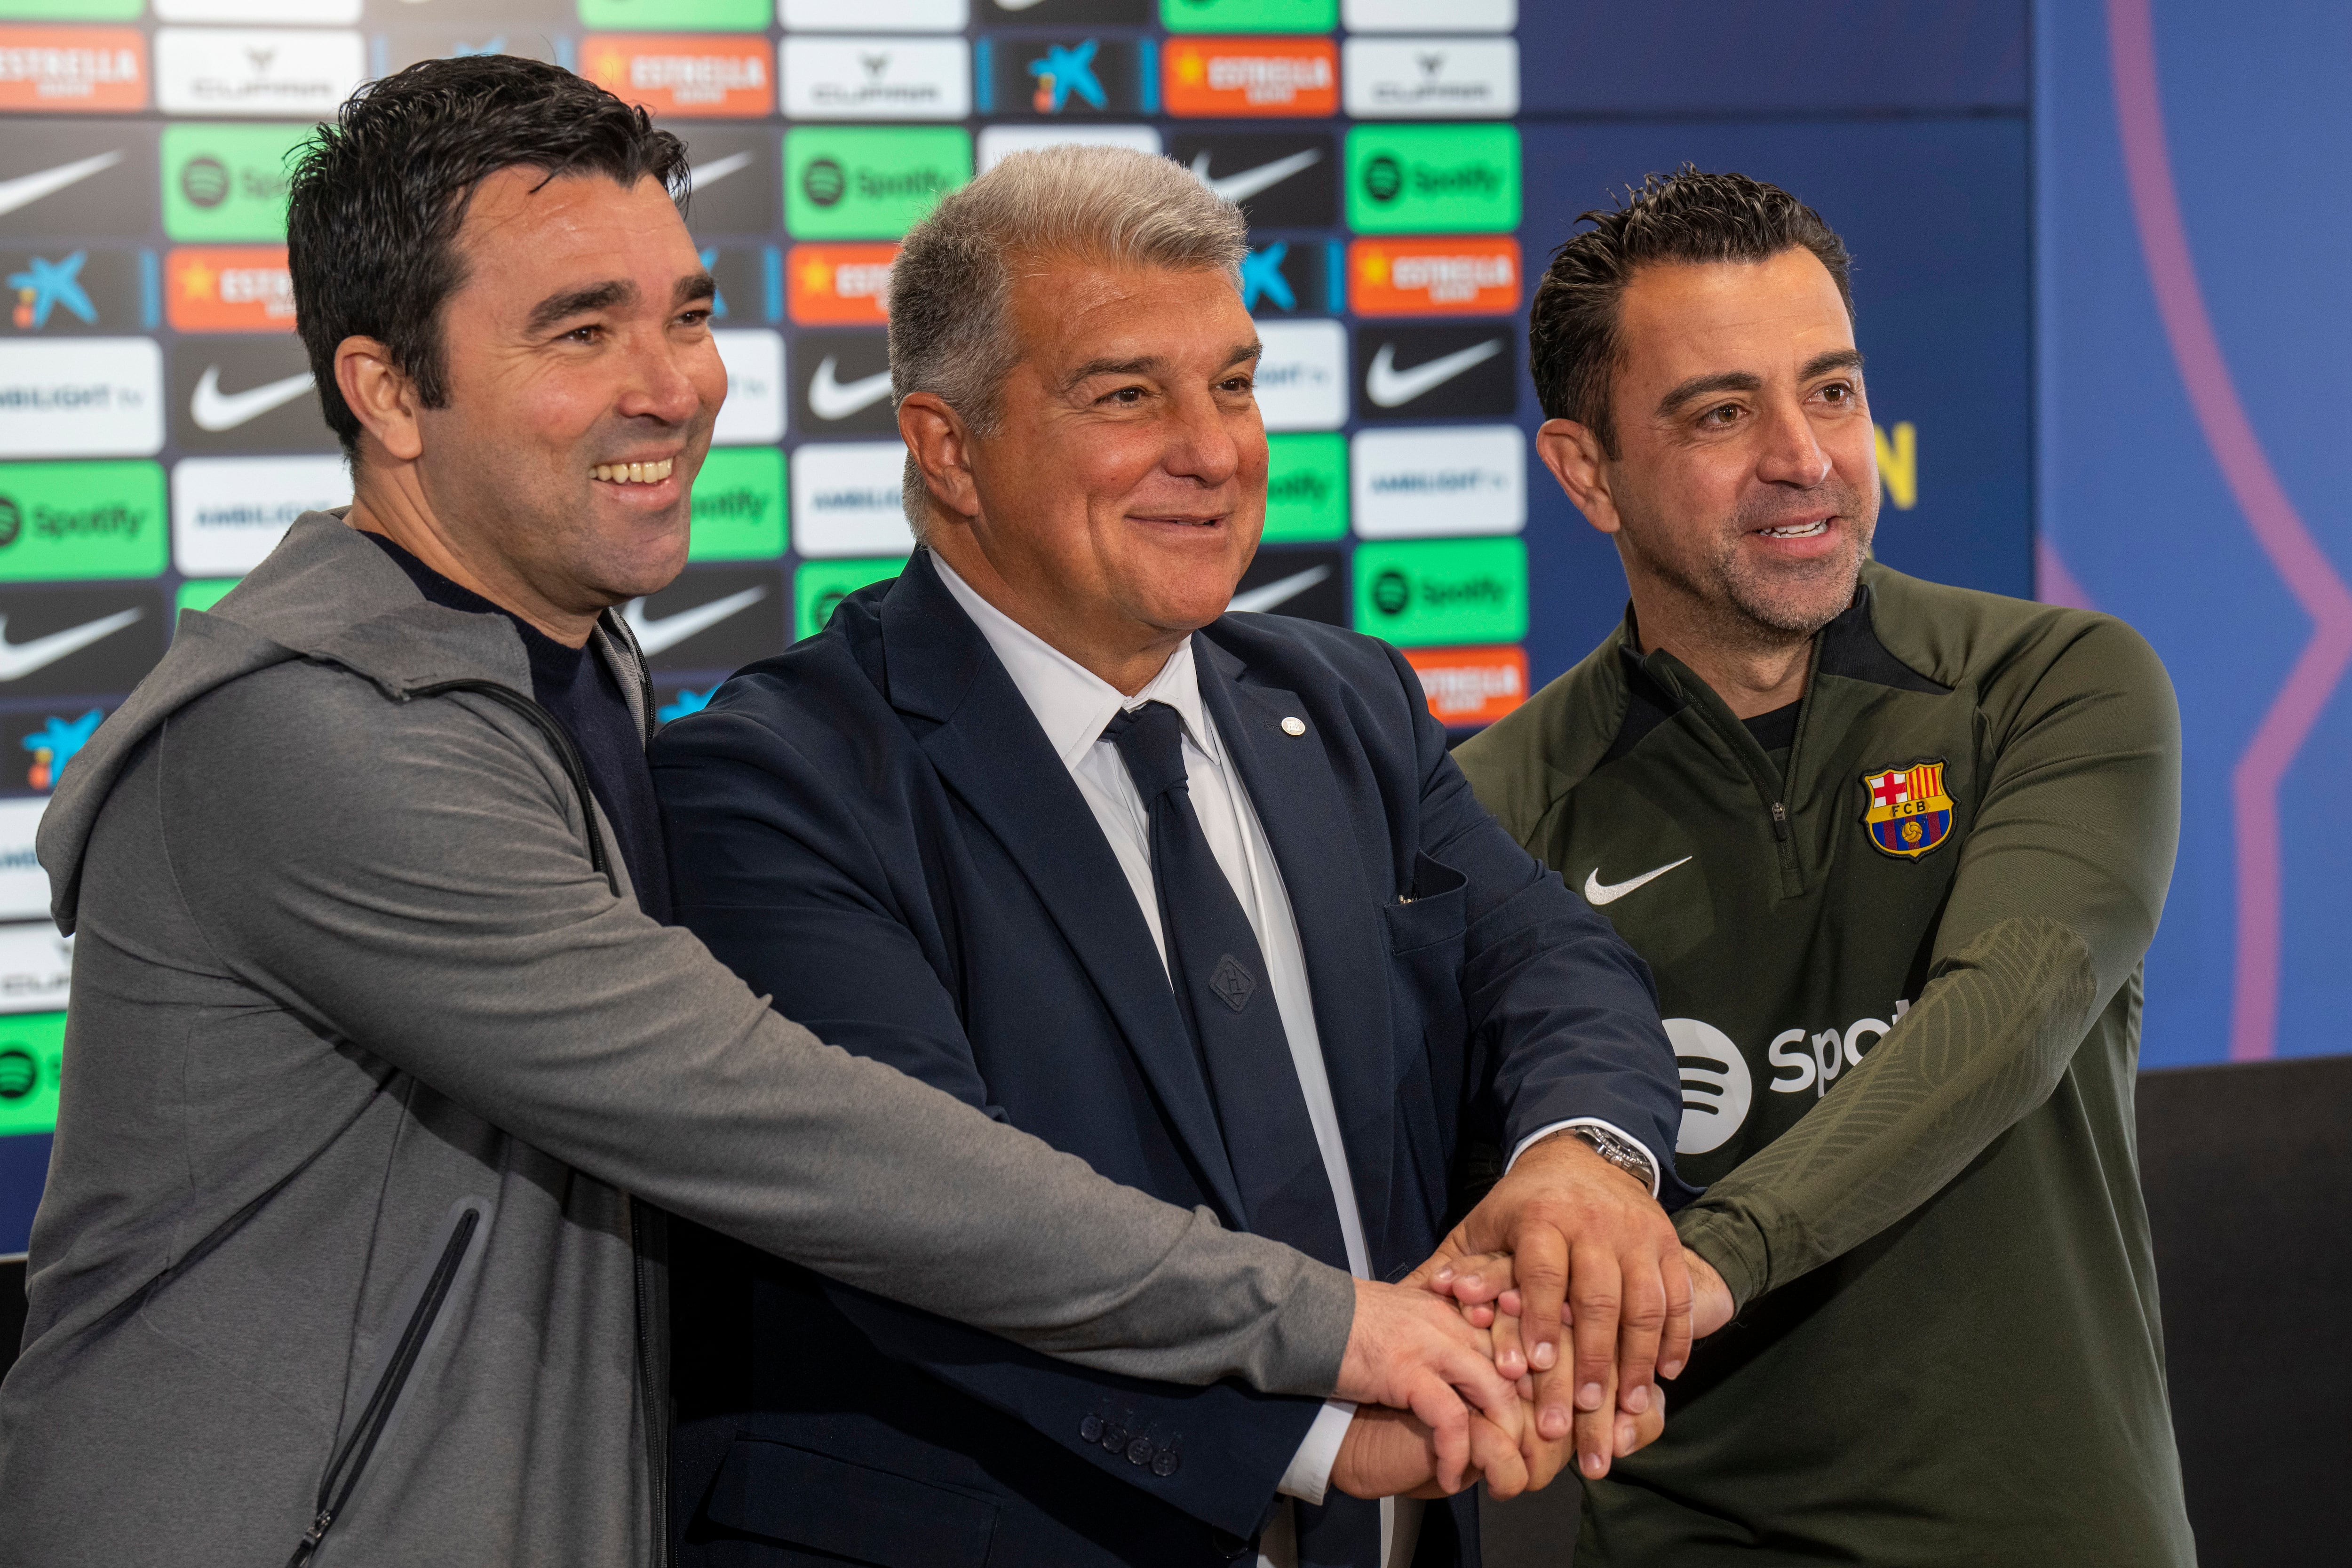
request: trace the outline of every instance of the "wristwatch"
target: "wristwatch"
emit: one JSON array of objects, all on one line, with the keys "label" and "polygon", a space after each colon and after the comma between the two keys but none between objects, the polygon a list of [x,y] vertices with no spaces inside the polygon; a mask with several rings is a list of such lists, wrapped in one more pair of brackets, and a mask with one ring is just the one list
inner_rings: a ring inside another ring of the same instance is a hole
[{"label": "wristwatch", "polygon": [[1571,1135],[1587,1143],[1601,1159],[1633,1176],[1654,1194],[1659,1185],[1657,1168],[1650,1153],[1638,1143],[1610,1128],[1591,1123],[1580,1123],[1566,1129]]}]

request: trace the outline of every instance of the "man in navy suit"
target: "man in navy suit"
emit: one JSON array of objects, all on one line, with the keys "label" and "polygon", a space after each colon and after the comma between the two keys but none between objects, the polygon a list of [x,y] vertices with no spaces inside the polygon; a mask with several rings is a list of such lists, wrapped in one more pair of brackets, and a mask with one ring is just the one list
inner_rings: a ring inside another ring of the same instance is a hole
[{"label": "man in navy suit", "polygon": [[[1500,1328],[1498,1361],[1531,1400],[1519,1432],[1475,1422],[1473,1458],[1499,1494],[1549,1479],[1572,1450],[1588,1475],[1654,1433],[1689,1342],[1689,1281],[1664,1206],[1687,1195],[1668,1163],[1682,1108],[1676,1065],[1639,958],[1476,805],[1403,658],[1379,641],[1286,617],[1223,613],[1262,531],[1268,454],[1252,384],[1259,344],[1236,288],[1243,218],[1172,163],[1106,148],[1061,147],[1013,158],[943,201],[908,239],[892,279],[892,365],[918,549],[901,576],[850,596],[822,634],[733,678],[703,712],[670,725],[653,752],[672,845],[678,916],[744,977],[830,1043],[882,1059],[1084,1158],[1105,1174],[1381,1279],[1496,1247],[1516,1254],[1524,1351]],[[677,1518],[685,1561],[720,1563],[1344,1565],[1476,1563],[1472,1494],[1424,1508],[1464,1480],[1408,1413],[1133,1381],[1061,1363],[727,1243],[677,1241]],[[1484,1148],[1507,1173],[1464,1227],[1446,1235],[1455,1179]],[[1573,1304],[1573,1346],[1562,1348],[1561,1290]]]}]

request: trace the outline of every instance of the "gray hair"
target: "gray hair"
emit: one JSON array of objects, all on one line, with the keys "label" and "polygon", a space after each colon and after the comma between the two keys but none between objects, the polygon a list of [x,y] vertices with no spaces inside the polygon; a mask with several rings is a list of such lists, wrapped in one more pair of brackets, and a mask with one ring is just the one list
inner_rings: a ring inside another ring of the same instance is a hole
[{"label": "gray hair", "polygon": [[[994,433],[1002,385],[1022,356],[1010,307],[1015,273],[1073,258],[1120,267],[1221,271],[1239,289],[1241,263],[1248,249],[1246,221],[1239,210],[1175,162],[1114,145],[1060,144],[1012,154],[976,179],[944,197],[908,236],[892,269],[888,297],[890,363],[894,405],[918,390],[938,395],[981,435]],[[911,451],[904,468],[903,507],[919,544],[926,539],[929,497]]]}]

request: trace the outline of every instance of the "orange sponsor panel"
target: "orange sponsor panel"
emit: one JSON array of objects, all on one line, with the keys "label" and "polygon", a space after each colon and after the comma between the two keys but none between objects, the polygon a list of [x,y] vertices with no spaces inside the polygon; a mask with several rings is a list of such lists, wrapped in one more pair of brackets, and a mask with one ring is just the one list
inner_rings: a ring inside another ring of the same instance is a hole
[{"label": "orange sponsor panel", "polygon": [[890,268],[900,248],[896,243],[800,244],[792,247],[786,260],[788,313],[794,324],[884,326],[887,321],[887,298]]},{"label": "orange sponsor panel", "polygon": [[766,116],[773,110],[774,93],[771,45],[763,36],[591,34],[583,41],[580,57],[583,75],[621,98],[657,114],[696,118]]},{"label": "orange sponsor panel", "polygon": [[288,331],[295,327],[295,312],[286,247],[176,247],[169,252],[165,268],[166,312],[173,329],[182,331]]},{"label": "orange sponsor panel", "polygon": [[1336,42],[1324,37],[1177,37],[1167,40],[1163,54],[1163,95],[1168,114],[1189,117],[1326,117],[1339,114],[1339,58]]},{"label": "orange sponsor panel", "polygon": [[1409,316],[1515,313],[1521,301],[1521,254],[1517,240],[1509,237],[1465,237],[1422,238],[1368,238],[1352,241],[1349,252],[1349,300],[1351,310],[1366,316]]},{"label": "orange sponsor panel", "polygon": [[1432,715],[1447,727],[1480,726],[1496,721],[1524,701],[1528,693],[1528,662],[1524,648],[1515,646],[1406,649],[1405,655],[1422,682]]},{"label": "orange sponsor panel", "polygon": [[146,38],[136,27],[0,26],[0,110],[114,111],[142,110],[147,106],[149,74]]}]

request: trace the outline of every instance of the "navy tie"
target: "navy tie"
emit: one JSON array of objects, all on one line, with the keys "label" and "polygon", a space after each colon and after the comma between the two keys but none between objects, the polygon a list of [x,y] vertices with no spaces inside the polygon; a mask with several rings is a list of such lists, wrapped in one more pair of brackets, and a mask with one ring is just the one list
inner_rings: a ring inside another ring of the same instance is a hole
[{"label": "navy tie", "polygon": [[[1341,1269],[1349,1268],[1333,1190],[1320,1153],[1260,946],[1235,892],[1203,834],[1189,795],[1181,714],[1166,703],[1152,701],[1117,716],[1102,732],[1118,749],[1150,815],[1151,859],[1171,984],[1208,1079],[1228,1159],[1246,1210],[1241,1225]],[[1374,1568],[1380,1543],[1379,1506],[1334,1491],[1325,1506],[1297,1505],[1300,1568]]]}]

